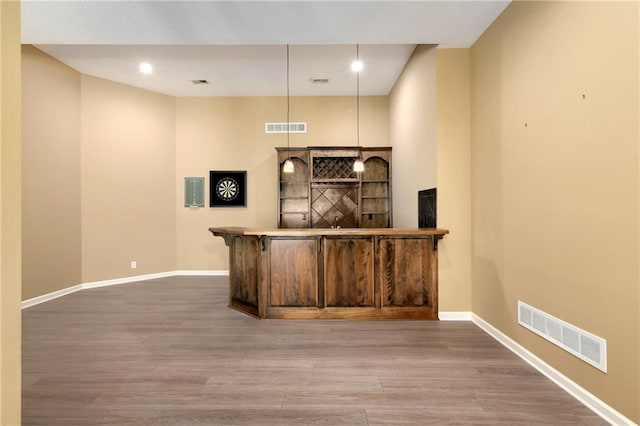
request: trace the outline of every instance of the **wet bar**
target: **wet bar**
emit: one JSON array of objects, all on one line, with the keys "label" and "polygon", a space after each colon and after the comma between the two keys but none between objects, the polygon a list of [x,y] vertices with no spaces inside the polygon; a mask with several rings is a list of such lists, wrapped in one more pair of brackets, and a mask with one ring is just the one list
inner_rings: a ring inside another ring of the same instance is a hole
[{"label": "wet bar", "polygon": [[222,237],[229,248],[230,307],[259,318],[302,319],[438,319],[438,243],[449,231],[440,229],[347,228],[343,229],[254,229],[235,227],[209,228],[213,235]]}]

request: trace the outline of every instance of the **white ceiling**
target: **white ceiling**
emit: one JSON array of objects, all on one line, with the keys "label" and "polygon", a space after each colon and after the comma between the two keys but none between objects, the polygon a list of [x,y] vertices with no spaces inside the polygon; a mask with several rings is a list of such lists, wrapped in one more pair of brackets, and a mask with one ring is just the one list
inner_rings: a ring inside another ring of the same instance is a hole
[{"label": "white ceiling", "polygon": [[[445,47],[470,47],[508,4],[509,0],[380,1],[294,0],[230,1],[98,0],[22,0],[22,43],[33,45],[83,73],[175,96],[280,96],[286,93],[286,44],[291,44],[290,67],[291,95],[354,95],[355,77],[348,66],[355,57],[355,43],[360,44],[360,57],[366,65],[360,76],[361,95],[388,94],[411,54],[416,44],[438,44]],[[154,74],[142,76],[136,68],[141,60],[154,64]],[[312,84],[311,78],[329,78],[329,84]],[[209,79],[210,85],[192,85],[194,79]]]},{"label": "white ceiling", "polygon": [[[182,46],[170,45],[152,46],[110,45],[106,46],[70,45],[36,45],[42,50],[84,73],[175,96],[281,96],[286,94],[286,47],[281,45],[196,45]],[[355,74],[350,70],[350,64],[356,55],[355,45],[296,45],[290,47],[290,95],[295,96],[355,94],[356,88]],[[414,45],[367,45],[360,48],[360,56],[367,68],[361,72],[361,95],[387,94],[413,51]],[[144,75],[138,72],[138,64],[143,60],[154,64],[154,75]],[[329,84],[313,84],[311,78],[330,78]],[[208,79],[209,85],[194,85],[191,80]]]}]

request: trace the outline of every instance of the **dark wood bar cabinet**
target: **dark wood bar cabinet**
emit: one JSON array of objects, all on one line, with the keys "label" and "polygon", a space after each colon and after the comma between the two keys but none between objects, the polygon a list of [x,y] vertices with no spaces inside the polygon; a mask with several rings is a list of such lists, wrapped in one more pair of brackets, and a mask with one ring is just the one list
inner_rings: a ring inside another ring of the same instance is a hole
[{"label": "dark wood bar cabinet", "polygon": [[230,307],[259,318],[322,319],[438,319],[438,242],[449,231],[438,229],[396,229],[386,228],[364,229],[360,228],[326,229],[277,229],[217,228],[209,228],[214,236],[222,237],[229,248]]}]

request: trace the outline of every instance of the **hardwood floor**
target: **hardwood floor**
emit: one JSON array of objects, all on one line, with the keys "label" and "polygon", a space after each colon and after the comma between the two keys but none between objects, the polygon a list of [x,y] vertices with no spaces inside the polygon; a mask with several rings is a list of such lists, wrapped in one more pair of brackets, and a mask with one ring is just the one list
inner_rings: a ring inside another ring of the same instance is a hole
[{"label": "hardwood floor", "polygon": [[176,277],[82,291],[23,310],[23,425],[134,425],[157,424],[188,425],[283,425],[481,424],[600,425],[606,423],[470,322],[402,321],[307,321],[257,320],[227,308],[227,279],[223,277]]}]

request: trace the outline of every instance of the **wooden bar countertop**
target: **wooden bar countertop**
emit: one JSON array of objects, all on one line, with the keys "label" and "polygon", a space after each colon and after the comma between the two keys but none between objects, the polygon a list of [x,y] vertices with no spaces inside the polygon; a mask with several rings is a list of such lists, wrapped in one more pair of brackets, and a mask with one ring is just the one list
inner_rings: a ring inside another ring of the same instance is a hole
[{"label": "wooden bar countertop", "polygon": [[449,233],[449,230],[430,228],[425,228],[419,229],[415,228],[407,229],[385,228],[338,228],[290,229],[256,228],[234,227],[212,227],[208,230],[215,235],[229,234],[239,236],[264,236],[268,237],[273,236],[305,237],[310,236],[427,236],[432,235],[443,236]]}]

